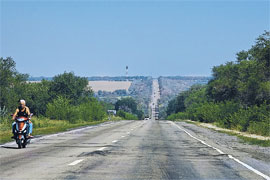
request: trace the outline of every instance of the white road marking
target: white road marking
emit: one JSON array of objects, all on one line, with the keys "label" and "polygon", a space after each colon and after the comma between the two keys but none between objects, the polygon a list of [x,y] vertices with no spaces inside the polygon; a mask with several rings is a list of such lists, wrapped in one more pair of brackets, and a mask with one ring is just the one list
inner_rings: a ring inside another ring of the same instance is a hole
[{"label": "white road marking", "polygon": [[126,136],[121,136],[123,138]]},{"label": "white road marking", "polygon": [[134,129],[131,129],[132,132]]},{"label": "white road marking", "polygon": [[118,140],[114,140],[114,141],[111,142],[114,143],[118,142]]},{"label": "white road marking", "polygon": [[[239,159],[235,158],[231,155],[228,154],[228,156],[231,160],[232,159],[242,165],[248,169],[252,171],[258,175],[262,177],[267,180],[270,180],[270,177],[257,170],[241,161]],[[226,154],[217,148],[212,146],[197,138],[192,135],[187,131],[176,124],[174,122],[170,121],[172,125],[173,124],[174,125],[181,130],[182,130],[191,137],[199,141],[203,144],[214,149],[220,153],[221,154]]]},{"label": "white road marking", "polygon": [[103,147],[96,150],[101,151],[102,151],[108,147]]},{"label": "white road marking", "polygon": [[127,134],[130,134],[130,132],[127,132]]},{"label": "white road marking", "polygon": [[264,174],[250,166],[241,161],[236,158],[235,159],[232,155],[228,155],[229,158],[232,159],[240,164],[244,166],[255,173],[261,176],[267,180],[270,180],[270,177]]},{"label": "white road marking", "polygon": [[73,166],[76,165],[84,160],[85,159],[79,159],[81,160],[77,160],[67,165]]},{"label": "white road marking", "polygon": [[187,131],[176,124],[172,122],[171,123],[181,130],[183,131],[191,137],[199,141],[203,144],[214,149],[220,153],[221,154],[226,154],[223,152],[219,149],[208,144],[202,140],[192,135]]},{"label": "white road marking", "polygon": [[214,147],[213,147],[211,147],[220,153],[221,154],[226,154],[219,149]]}]

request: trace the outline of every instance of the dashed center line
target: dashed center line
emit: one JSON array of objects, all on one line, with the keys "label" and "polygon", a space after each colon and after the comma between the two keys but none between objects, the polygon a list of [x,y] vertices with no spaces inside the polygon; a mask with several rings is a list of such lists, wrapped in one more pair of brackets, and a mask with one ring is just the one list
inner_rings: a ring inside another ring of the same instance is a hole
[{"label": "dashed center line", "polygon": [[118,140],[113,140],[112,143],[114,143],[118,142]]},{"label": "dashed center line", "polygon": [[121,136],[121,138],[124,138],[126,136]]},{"label": "dashed center line", "polygon": [[84,160],[85,159],[79,159],[81,160],[77,160],[67,165],[72,166],[73,166],[78,164]]}]

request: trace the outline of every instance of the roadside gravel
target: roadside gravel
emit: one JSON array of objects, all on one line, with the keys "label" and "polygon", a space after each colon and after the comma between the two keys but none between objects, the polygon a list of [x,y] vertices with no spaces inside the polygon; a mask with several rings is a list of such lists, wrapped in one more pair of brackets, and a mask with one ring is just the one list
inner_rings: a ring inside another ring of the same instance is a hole
[{"label": "roadside gravel", "polygon": [[234,130],[227,129],[223,128],[220,128],[212,124],[206,123],[199,123],[199,125],[205,127],[216,130],[221,131],[231,132],[236,134],[240,134],[239,135],[251,138],[253,138],[261,140],[270,140],[270,137],[267,137],[254,134],[250,134],[245,132],[241,132]]},{"label": "roadside gravel", "polygon": [[208,142],[215,144],[222,148],[226,153],[239,154],[240,157],[239,151],[240,152],[242,157],[249,158],[253,158],[264,162],[268,164],[270,164],[270,147],[263,147],[256,145],[252,145],[245,143],[240,139],[236,136],[230,135],[216,131],[215,130],[203,127],[197,125],[184,122],[178,122],[176,123],[180,125],[191,132],[195,133],[196,137],[197,137]]}]

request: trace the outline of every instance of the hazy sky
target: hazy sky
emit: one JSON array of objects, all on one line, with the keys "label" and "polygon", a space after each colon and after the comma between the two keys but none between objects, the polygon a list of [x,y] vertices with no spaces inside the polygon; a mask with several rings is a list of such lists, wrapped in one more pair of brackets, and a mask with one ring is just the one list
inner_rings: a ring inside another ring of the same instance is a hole
[{"label": "hazy sky", "polygon": [[161,1],[131,1],[88,1],[84,0],[78,1],[57,1],[49,0],[23,1],[1,0],[1,38],[0,57],[11,56],[16,61],[18,72],[28,73],[32,76],[53,76],[68,71],[73,71],[76,75],[85,76],[103,75],[116,76],[125,74],[125,66],[129,65],[129,75],[150,75],[155,77],[162,75],[210,75],[212,67],[235,59],[235,54],[241,50],[250,48],[254,43],[255,39],[266,30],[269,30],[269,1],[256,0],[252,1],[224,1],[219,0],[213,1]]}]

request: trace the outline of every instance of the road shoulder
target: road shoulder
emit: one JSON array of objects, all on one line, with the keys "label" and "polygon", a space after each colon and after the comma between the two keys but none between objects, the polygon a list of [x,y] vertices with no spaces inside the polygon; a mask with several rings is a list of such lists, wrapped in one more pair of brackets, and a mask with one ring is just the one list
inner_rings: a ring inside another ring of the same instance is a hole
[{"label": "road shoulder", "polygon": [[196,137],[206,142],[212,146],[217,148],[224,152],[226,154],[230,154],[239,159],[247,164],[253,165],[255,168],[260,170],[265,173],[269,176],[270,175],[269,171],[270,167],[270,147],[263,147],[256,145],[251,145],[247,143],[243,143],[237,136],[230,135],[225,133],[219,132],[215,130],[204,127],[198,125],[185,122],[181,121],[177,122],[174,122],[178,125],[184,128],[188,132],[195,137]]}]

